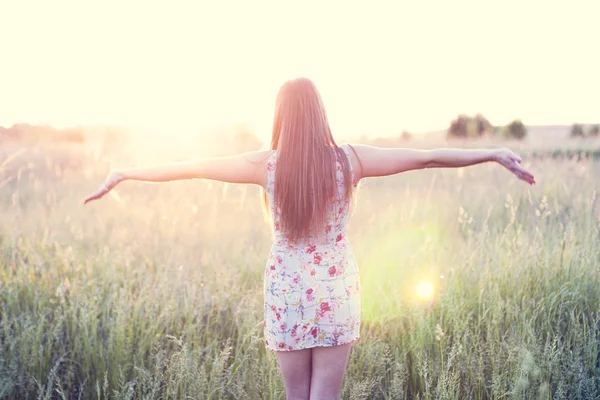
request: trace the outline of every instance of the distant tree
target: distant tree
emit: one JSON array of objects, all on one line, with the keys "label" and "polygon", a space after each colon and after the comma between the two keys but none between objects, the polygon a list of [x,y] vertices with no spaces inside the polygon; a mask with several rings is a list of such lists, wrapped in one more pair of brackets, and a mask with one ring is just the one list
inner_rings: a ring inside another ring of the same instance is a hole
[{"label": "distant tree", "polygon": [[36,141],[56,138],[58,131],[54,128],[48,125],[33,125],[26,123],[19,123],[12,125],[9,129],[9,134],[13,137],[19,140],[29,140]]},{"label": "distant tree", "polygon": [[579,124],[576,123],[572,125],[570,132],[570,136],[573,137],[583,137],[584,135],[583,125]]},{"label": "distant tree", "polygon": [[405,130],[401,133],[401,139],[405,141],[408,141],[412,139],[412,134]]},{"label": "distant tree", "polygon": [[510,138],[522,140],[527,134],[527,130],[525,126],[520,119],[516,119],[504,128],[503,132],[505,137]]},{"label": "distant tree", "polygon": [[13,124],[8,130],[12,136],[16,138],[21,139],[33,129],[33,126],[29,124],[23,123],[19,123],[17,124]]},{"label": "distant tree", "polygon": [[478,122],[473,118],[469,117],[467,120],[465,125],[466,129],[466,137],[469,138],[476,138],[480,136],[479,134],[478,127]]},{"label": "distant tree", "polygon": [[446,135],[450,138],[465,138],[467,135],[467,127],[468,117],[465,115],[459,115],[456,119],[452,120],[449,128]]},{"label": "distant tree", "polygon": [[473,138],[480,137],[487,133],[491,133],[495,130],[491,124],[482,114],[478,113],[474,118],[463,114],[459,115],[456,119],[452,120],[449,128],[446,135],[450,138]]},{"label": "distant tree", "polygon": [[477,132],[479,136],[481,136],[487,133],[493,133],[494,129],[494,128],[491,124],[482,114],[479,113],[475,115],[475,120],[477,124]]},{"label": "distant tree", "polygon": [[591,126],[588,133],[589,136],[598,136],[600,133],[600,124],[595,124]]},{"label": "distant tree", "polygon": [[85,141],[85,130],[81,127],[73,127],[65,129],[60,131],[60,138],[65,141],[72,142],[81,143]]},{"label": "distant tree", "polygon": [[5,139],[5,138],[9,138],[10,133],[9,129],[6,128],[2,126],[0,126],[0,138]]}]

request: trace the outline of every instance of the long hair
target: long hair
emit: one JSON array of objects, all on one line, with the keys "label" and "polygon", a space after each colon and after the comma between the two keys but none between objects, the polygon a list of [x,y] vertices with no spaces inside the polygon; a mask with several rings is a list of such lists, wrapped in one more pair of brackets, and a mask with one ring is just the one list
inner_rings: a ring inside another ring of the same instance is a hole
[{"label": "long hair", "polygon": [[[351,172],[349,161],[343,150],[338,147],[332,136],[322,99],[315,85],[309,79],[299,78],[283,84],[277,96],[272,134],[271,149],[278,150],[277,166],[275,171],[274,208],[279,215],[280,228],[288,239],[295,242],[310,235],[320,236],[326,223],[331,202],[337,199],[338,192],[336,178],[336,159],[340,161],[343,170],[346,199],[350,200],[352,191]],[[269,203],[265,195],[265,204]]]}]

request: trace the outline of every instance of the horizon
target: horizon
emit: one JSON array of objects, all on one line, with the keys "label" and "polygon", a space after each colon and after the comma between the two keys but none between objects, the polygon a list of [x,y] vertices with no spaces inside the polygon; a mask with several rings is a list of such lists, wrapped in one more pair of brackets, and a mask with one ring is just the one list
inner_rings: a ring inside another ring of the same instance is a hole
[{"label": "horizon", "polygon": [[[520,118],[528,126],[586,124],[598,123],[600,116],[594,106],[594,98],[600,91],[599,62],[592,54],[597,23],[593,19],[600,7],[590,0],[552,6],[542,2],[483,5],[469,0],[450,5],[438,2],[435,8],[423,4],[399,5],[378,1],[365,8],[331,3],[319,6],[319,14],[310,8],[298,9],[273,2],[200,5],[181,1],[160,6],[136,2],[122,4],[114,1],[93,5],[64,0],[48,4],[37,0],[4,6],[5,23],[0,27],[0,39],[7,62],[1,78],[0,125],[8,127],[15,123],[46,124],[56,127],[115,125],[161,137],[212,132],[225,126],[246,125],[261,139],[270,136],[275,96],[284,80],[307,75],[321,91],[332,128],[340,138],[396,135],[405,130],[416,133],[444,130],[457,115],[482,113],[492,124],[500,126]],[[6,41],[13,32],[19,32],[18,40]],[[312,30],[304,30],[304,21],[312,21]]]}]

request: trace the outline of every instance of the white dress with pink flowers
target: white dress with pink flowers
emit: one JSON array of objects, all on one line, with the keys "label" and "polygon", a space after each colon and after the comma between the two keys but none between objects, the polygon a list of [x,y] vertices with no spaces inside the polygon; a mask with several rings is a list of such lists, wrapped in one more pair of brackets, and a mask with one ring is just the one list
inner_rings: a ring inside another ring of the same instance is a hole
[{"label": "white dress with pink flowers", "polygon": [[[274,179],[278,153],[274,152],[268,160],[268,181],[266,190],[274,223],[275,236],[265,270],[264,283],[264,335],[267,349],[278,351],[297,350],[320,346],[333,346],[351,342],[359,338],[361,306],[359,273],[353,252],[347,239],[346,228],[349,215],[349,199],[345,197],[344,178],[341,164],[337,161],[337,171],[338,201],[331,205],[330,215],[324,234],[319,241],[308,239],[302,244],[291,245],[279,229],[279,221],[274,209]],[[347,146],[341,146],[348,159],[349,155]]]}]

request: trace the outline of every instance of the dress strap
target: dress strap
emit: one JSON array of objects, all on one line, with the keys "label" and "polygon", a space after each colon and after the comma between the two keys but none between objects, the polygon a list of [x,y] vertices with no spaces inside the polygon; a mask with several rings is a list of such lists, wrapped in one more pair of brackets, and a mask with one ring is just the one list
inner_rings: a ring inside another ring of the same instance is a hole
[{"label": "dress strap", "polygon": [[349,150],[349,146],[350,145],[347,144],[340,146],[343,150],[347,157],[350,168],[352,179],[352,183],[353,187],[357,187],[356,177],[355,179],[354,169],[352,164],[352,160],[350,156]]},{"label": "dress strap", "polygon": [[267,160],[267,184],[266,191],[269,193],[274,193],[275,170],[276,166],[277,156],[277,151],[273,151],[269,156]]}]

